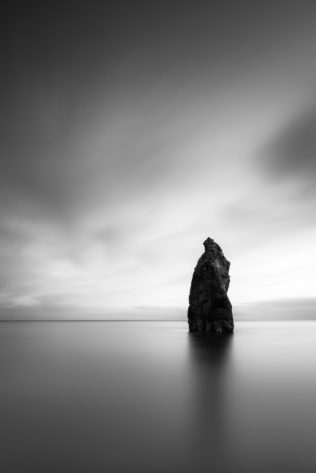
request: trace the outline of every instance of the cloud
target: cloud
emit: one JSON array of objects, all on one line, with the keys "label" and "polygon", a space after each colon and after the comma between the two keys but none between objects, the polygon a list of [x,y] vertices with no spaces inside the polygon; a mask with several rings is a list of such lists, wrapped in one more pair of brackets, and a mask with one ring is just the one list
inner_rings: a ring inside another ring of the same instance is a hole
[{"label": "cloud", "polygon": [[[286,278],[286,252],[280,262],[277,257],[287,233],[308,244],[307,232],[312,226],[312,204],[300,200],[297,195],[304,182],[312,182],[313,163],[310,151],[305,150],[305,172],[287,153],[303,145],[289,143],[293,133],[281,129],[311,92],[304,85],[315,76],[313,63],[315,32],[311,6],[298,12],[288,6],[286,19],[282,8],[263,5],[252,9],[235,6],[197,6],[130,5],[114,2],[98,8],[93,5],[73,9],[64,4],[61,11],[47,7],[13,9],[7,51],[9,81],[7,87],[2,124],[0,190],[0,296],[2,304],[12,306],[48,305],[94,307],[186,306],[191,274],[202,249],[202,242],[209,235],[218,240],[231,262],[237,288],[233,297],[261,297],[266,279],[282,278],[282,295],[286,294],[294,279]],[[252,267],[256,250],[261,266],[271,253],[276,259],[275,265],[267,265],[266,274]],[[262,166],[255,152],[262,144],[267,142]],[[280,129],[280,144],[270,135]],[[308,265],[304,277],[309,278],[311,269]],[[307,280],[306,292],[312,291]],[[296,247],[292,240],[289,250]]]},{"label": "cloud", "polygon": [[298,114],[293,118],[283,127],[263,150],[262,155],[266,157],[263,161],[267,171],[272,179],[280,180],[281,183],[287,180],[294,182],[300,187],[299,191],[304,195],[311,197],[315,193],[316,167],[316,107],[313,107]]},{"label": "cloud", "polygon": [[297,321],[316,320],[316,298],[307,298],[297,299],[293,299],[278,299],[270,301],[263,301],[241,305],[237,309],[235,312],[236,320],[254,321],[253,320],[261,321],[265,320],[270,321],[286,321],[293,320]]}]

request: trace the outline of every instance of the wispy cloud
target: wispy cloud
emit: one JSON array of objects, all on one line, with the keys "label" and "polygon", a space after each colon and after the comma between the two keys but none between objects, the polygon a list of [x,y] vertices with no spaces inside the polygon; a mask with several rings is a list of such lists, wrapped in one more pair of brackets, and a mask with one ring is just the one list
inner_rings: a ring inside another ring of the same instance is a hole
[{"label": "wispy cloud", "polygon": [[62,11],[25,8],[10,9],[5,35],[8,82],[2,91],[5,106],[2,121],[0,192],[0,304],[4,307],[50,306],[103,308],[108,307],[186,307],[192,270],[202,250],[202,242],[208,234],[218,240],[232,265],[231,295],[233,303],[289,296],[304,297],[313,295],[312,275],[314,268],[314,143],[315,111],[306,111],[306,103],[312,101],[316,72],[313,61],[316,41],[314,25],[316,10],[312,3],[301,6],[287,5],[287,16],[279,5],[250,8],[202,5],[181,7],[114,5],[67,8],[67,1]]}]

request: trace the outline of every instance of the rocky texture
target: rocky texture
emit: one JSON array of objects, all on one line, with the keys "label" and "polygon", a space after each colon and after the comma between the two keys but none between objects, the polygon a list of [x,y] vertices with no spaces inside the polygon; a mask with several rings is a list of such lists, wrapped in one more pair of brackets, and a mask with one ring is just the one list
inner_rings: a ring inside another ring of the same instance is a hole
[{"label": "rocky texture", "polygon": [[189,328],[190,332],[204,332],[227,333],[232,333],[234,329],[234,325],[232,311],[232,306],[227,295],[230,281],[229,271],[230,263],[225,257],[219,245],[212,238],[207,238],[204,243],[205,251],[199,259],[194,271],[191,284],[189,300],[188,317]]}]

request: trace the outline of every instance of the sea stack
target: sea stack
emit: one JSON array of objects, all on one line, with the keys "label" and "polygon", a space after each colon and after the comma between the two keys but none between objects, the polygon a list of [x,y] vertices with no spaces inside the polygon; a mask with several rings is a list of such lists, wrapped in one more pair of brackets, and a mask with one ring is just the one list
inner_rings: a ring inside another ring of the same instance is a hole
[{"label": "sea stack", "polygon": [[229,271],[230,263],[225,257],[220,246],[212,238],[207,238],[204,242],[205,251],[199,259],[195,268],[192,279],[189,298],[188,318],[189,328],[189,332],[212,332],[220,334],[225,333],[233,333],[234,326],[232,310],[232,306],[227,294],[230,281]]}]

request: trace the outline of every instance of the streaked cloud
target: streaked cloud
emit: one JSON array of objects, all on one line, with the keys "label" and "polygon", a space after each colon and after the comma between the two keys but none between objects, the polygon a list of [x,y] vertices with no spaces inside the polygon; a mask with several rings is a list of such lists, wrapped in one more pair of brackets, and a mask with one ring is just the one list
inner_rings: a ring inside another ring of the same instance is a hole
[{"label": "streaked cloud", "polygon": [[299,198],[299,192],[303,193],[301,197],[313,198],[313,194],[315,190],[316,162],[316,108],[309,106],[307,110],[302,111],[289,121],[282,129],[277,132],[274,140],[263,151],[268,159],[265,160],[266,167],[272,179],[274,178],[283,181],[289,180],[293,183],[296,181],[299,187],[297,198]]},{"label": "streaked cloud", "polygon": [[74,11],[66,3],[62,12],[57,7],[26,9],[23,5],[11,10],[6,35],[6,47],[9,81],[3,89],[5,112],[2,124],[0,191],[0,301],[3,307],[79,307],[99,311],[139,310],[141,306],[160,312],[186,306],[192,272],[207,234],[218,240],[232,265],[231,295],[233,303],[291,297],[311,297],[314,291],[312,280],[315,262],[313,244],[315,240],[314,199],[314,143],[315,112],[305,105],[313,100],[316,69],[313,62],[316,40],[314,25],[316,5],[287,3],[287,16],[279,5],[262,5],[257,8],[217,5],[211,8],[207,2],[192,6],[181,3],[181,7],[116,4],[80,6]]}]

